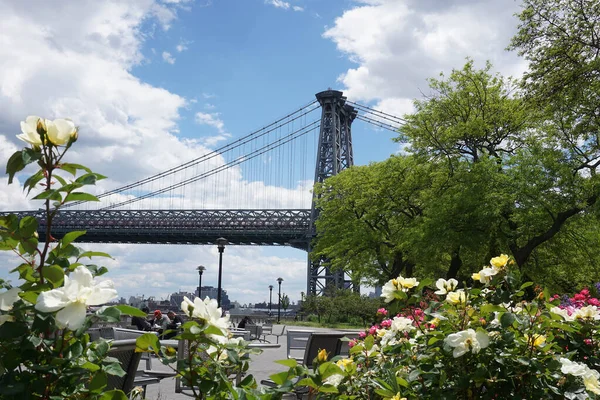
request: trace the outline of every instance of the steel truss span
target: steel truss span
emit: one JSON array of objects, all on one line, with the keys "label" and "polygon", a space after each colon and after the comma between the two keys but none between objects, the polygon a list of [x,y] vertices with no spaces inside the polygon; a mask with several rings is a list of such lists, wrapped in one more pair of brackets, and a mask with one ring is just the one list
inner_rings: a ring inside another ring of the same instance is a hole
[{"label": "steel truss span", "polygon": [[[164,244],[215,244],[215,240],[220,237],[226,237],[230,244],[239,245],[272,245],[291,246],[308,251],[308,244],[311,238],[310,231],[310,209],[272,209],[268,210],[91,210],[62,210],[54,218],[52,224],[52,235],[56,238],[60,238],[66,233],[76,230],[85,230],[86,234],[78,238],[76,242],[99,243],[141,243]],[[37,218],[39,222],[39,237],[43,240],[46,226],[43,211],[14,213],[21,218],[29,215]],[[10,214],[6,212],[0,215]]]}]

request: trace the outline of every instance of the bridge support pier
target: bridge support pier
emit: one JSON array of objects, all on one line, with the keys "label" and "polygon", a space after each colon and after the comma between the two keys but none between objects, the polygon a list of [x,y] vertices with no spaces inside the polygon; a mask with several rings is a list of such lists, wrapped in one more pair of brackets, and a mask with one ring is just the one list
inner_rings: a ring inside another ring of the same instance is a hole
[{"label": "bridge support pier", "polygon": [[[328,90],[316,94],[317,99],[321,105],[322,109],[315,175],[315,184],[324,182],[328,178],[353,165],[353,156],[351,132],[351,125],[358,112],[354,108],[346,104],[346,99],[341,91]],[[308,246],[307,287],[307,293],[321,295],[331,288],[348,288],[352,287],[351,281],[346,279],[343,271],[331,271],[326,259],[311,260],[311,247],[310,241]],[[313,198],[311,209],[310,232],[309,241],[313,240],[316,235],[315,223],[320,212],[315,206],[315,198]]]}]

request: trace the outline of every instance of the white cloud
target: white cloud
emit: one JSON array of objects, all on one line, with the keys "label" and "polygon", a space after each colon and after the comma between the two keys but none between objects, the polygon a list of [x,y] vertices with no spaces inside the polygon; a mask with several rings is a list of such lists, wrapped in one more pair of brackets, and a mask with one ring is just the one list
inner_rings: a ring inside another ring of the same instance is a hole
[{"label": "white cloud", "polygon": [[198,124],[211,126],[217,129],[221,133],[225,133],[224,124],[223,120],[219,118],[219,113],[209,113],[197,112],[195,116],[195,120]]},{"label": "white cloud", "polygon": [[[133,68],[143,62],[142,45],[149,32],[141,30],[147,20],[165,30],[174,22],[182,2],[155,0],[104,1],[88,0],[54,0],[50,2],[17,1],[0,3],[2,26],[0,32],[0,165],[4,165],[12,152],[24,145],[14,137],[19,133],[19,122],[29,115],[39,115],[47,118],[70,117],[80,126],[79,140],[70,152],[69,161],[83,164],[109,177],[90,190],[99,193],[157,173],[208,152],[207,144],[199,140],[187,140],[176,137],[181,112],[186,106],[186,101],[182,96],[144,82],[133,74]],[[212,274],[205,273],[206,284],[216,285],[213,260],[218,260],[215,248],[205,246],[82,245],[82,247],[110,252],[116,259],[97,262],[110,268],[108,277],[116,281],[121,296],[140,294],[163,296],[180,289],[193,290],[197,277],[194,269],[200,260],[205,260]],[[259,287],[246,283],[257,282],[264,286],[265,298],[268,293],[267,286],[280,275],[290,283],[289,288],[297,287],[296,293],[305,289],[306,282],[301,278],[294,284],[295,274],[305,276],[305,267],[295,272],[289,270],[288,265],[304,265],[305,254],[300,252],[294,257],[265,257],[260,249],[228,247],[224,265],[224,286],[234,298],[243,302],[256,301],[251,295],[237,296],[235,291],[241,287],[259,294]],[[198,187],[181,201],[184,207],[193,208],[201,201],[214,207],[229,205],[231,192],[246,193],[250,205],[265,201],[277,187],[272,184],[243,180],[240,168],[231,168],[221,182],[232,182],[216,194]],[[37,209],[41,202],[28,202],[17,182],[7,187],[7,175],[0,175],[0,210]],[[287,189],[278,201],[284,207],[297,201],[310,202],[310,192],[304,185]],[[16,257],[0,251],[0,277],[18,280],[16,275],[7,272],[20,262]],[[266,265],[270,266],[272,276],[258,274]],[[218,156],[212,165],[221,165],[226,161]],[[153,294],[149,289],[155,282],[160,284]],[[22,183],[30,169],[18,176]],[[35,26],[39,29],[22,29],[27,26]],[[233,283],[242,278],[243,284]]]},{"label": "white cloud", "polygon": [[304,11],[304,8],[299,6],[294,6],[292,7],[293,11],[300,12]]},{"label": "white cloud", "polygon": [[516,29],[517,21],[513,14],[519,10],[518,2],[499,2],[495,0],[452,0],[441,2],[426,2],[415,0],[360,0],[358,6],[344,12],[324,34],[325,38],[332,40],[340,51],[357,65],[341,74],[338,80],[345,86],[344,91],[349,98],[356,101],[376,101],[388,111],[401,112],[411,111],[410,100],[427,92],[427,78],[438,76],[440,72],[463,67],[466,57],[472,57],[480,67],[487,60],[493,61],[496,69],[507,75],[519,75],[524,71],[526,64],[514,54],[504,51]]},{"label": "white cloud", "polygon": [[277,8],[281,8],[286,10],[290,8],[291,4],[282,0],[265,0],[265,4],[268,4],[273,6]]},{"label": "white cloud", "polygon": [[162,59],[166,62],[170,64],[174,64],[175,63],[175,59],[169,52],[163,51],[162,55]]},{"label": "white cloud", "polygon": [[188,50],[188,45],[192,44],[194,42],[185,40],[182,39],[179,44],[175,46],[176,51],[180,53],[186,50]]},{"label": "white cloud", "polygon": [[205,109],[208,110],[212,110],[216,108],[217,107],[213,104],[209,103],[205,103],[204,106]]}]

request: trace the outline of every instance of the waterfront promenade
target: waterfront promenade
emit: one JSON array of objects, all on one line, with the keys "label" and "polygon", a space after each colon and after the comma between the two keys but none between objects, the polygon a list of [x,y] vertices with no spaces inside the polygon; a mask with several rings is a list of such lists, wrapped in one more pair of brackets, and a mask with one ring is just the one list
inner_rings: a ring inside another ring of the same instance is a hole
[{"label": "waterfront promenade", "polygon": [[[251,362],[249,371],[255,378],[259,385],[261,380],[266,379],[271,375],[275,373],[287,370],[287,368],[279,364],[274,361],[286,359],[286,355],[287,337],[284,335],[279,338],[279,343],[282,347],[264,349],[262,354],[253,356]],[[149,400],[191,399],[188,395],[175,393],[175,378],[162,379],[160,384],[149,385],[147,390],[146,399]],[[321,332],[332,331],[334,329],[293,326],[287,326],[287,328],[294,329],[310,330]],[[168,368],[162,365],[157,361],[153,361],[153,369],[158,369],[168,371]],[[267,340],[275,343],[277,339],[273,336],[268,336]],[[274,331],[280,332],[281,326],[279,325],[274,325]],[[288,397],[295,398],[295,395]]]}]

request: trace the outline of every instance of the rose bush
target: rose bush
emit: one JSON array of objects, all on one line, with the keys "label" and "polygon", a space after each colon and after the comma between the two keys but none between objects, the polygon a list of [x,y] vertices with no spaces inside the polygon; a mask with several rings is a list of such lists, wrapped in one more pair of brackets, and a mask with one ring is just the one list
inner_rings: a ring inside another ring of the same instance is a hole
[{"label": "rose bush", "polygon": [[116,359],[107,356],[111,342],[103,339],[92,342],[86,331],[96,321],[118,322],[122,313],[145,316],[141,311],[127,306],[103,307],[94,313],[87,313],[88,306],[101,305],[115,298],[117,293],[111,280],[97,281],[97,277],[107,272],[106,268],[84,262],[93,257],[110,257],[105,253],[81,250],[72,243],[85,231],[69,232],[59,239],[52,237],[52,222],[63,205],[68,202],[98,200],[81,189],[105,177],[81,165],[63,162],[63,158],[78,136],[78,130],[69,119],[48,120],[30,115],[21,125],[22,133],[17,137],[32,146],[17,151],[9,158],[6,169],[11,184],[16,173],[35,162],[40,168],[24,182],[24,189],[35,194],[33,198],[44,202],[42,221],[45,225],[41,244],[38,231],[40,221],[32,216],[0,215],[0,250],[11,252],[20,260],[20,264],[10,272],[19,275],[15,282],[0,280],[0,399],[127,399],[126,394],[117,390],[107,390],[107,375],[121,375],[125,373]]},{"label": "rose bush", "polygon": [[259,388],[253,376],[246,373],[249,367],[250,355],[260,353],[259,349],[249,349],[246,342],[241,338],[233,338],[229,329],[229,315],[223,316],[222,309],[218,307],[216,300],[195,298],[193,302],[185,296],[180,308],[189,319],[181,327],[181,331],[175,338],[183,348],[178,351],[172,347],[161,345],[158,337],[152,334],[145,334],[137,339],[137,345],[140,350],[153,353],[167,366],[175,371],[183,384],[195,399],[275,399],[264,389]]},{"label": "rose bush", "polygon": [[456,280],[419,281],[400,277],[387,282],[381,294],[389,309],[377,311],[379,322],[360,335],[360,339],[353,341],[349,359],[319,360],[312,371],[290,364],[289,379],[280,386],[285,387],[295,376],[304,376],[297,385],[310,387],[313,397],[337,399],[489,399],[509,398],[526,399],[572,399],[595,398],[600,394],[598,346],[600,312],[597,307],[598,300],[586,288],[569,299],[538,290],[534,299],[524,300],[531,283],[520,284],[508,256],[502,255],[473,275],[473,286],[459,286]]}]

